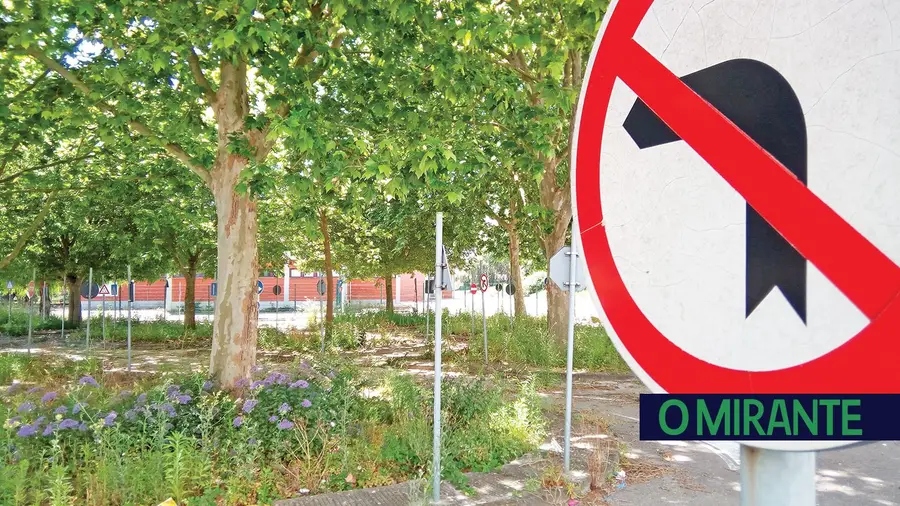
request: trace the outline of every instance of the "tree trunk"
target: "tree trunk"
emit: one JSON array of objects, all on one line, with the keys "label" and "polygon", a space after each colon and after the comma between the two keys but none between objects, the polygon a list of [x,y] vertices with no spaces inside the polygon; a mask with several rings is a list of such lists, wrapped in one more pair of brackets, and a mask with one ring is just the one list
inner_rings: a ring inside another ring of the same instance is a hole
[{"label": "tree trunk", "polygon": [[[40,282],[40,296],[39,313],[42,318],[49,318],[50,314],[51,305],[49,296],[44,298],[44,292],[43,288],[46,283],[46,279]],[[49,286],[48,288],[48,296],[49,294]]]},{"label": "tree trunk", "polygon": [[188,259],[188,264],[185,269],[181,272],[185,279],[184,312],[183,324],[186,329],[196,329],[196,298],[195,285],[198,259],[197,255],[191,255]]},{"label": "tree trunk", "polygon": [[70,327],[75,327],[80,326],[82,319],[81,305],[80,288],[80,281],[76,274],[66,274],[66,280],[68,291],[67,325]]},{"label": "tree trunk", "polygon": [[[558,250],[565,245],[567,231],[572,218],[571,205],[571,197],[568,182],[561,186],[556,183],[556,170],[559,160],[544,161],[545,168],[544,175],[540,185],[540,199],[542,206],[553,212],[553,229],[548,233],[544,233],[541,238],[542,249],[549,269],[549,261]],[[558,288],[555,284],[551,283],[547,286],[548,322],[548,330],[552,338],[561,343],[565,343],[567,338],[567,323],[569,307],[567,293]]]},{"label": "tree trunk", "polygon": [[515,215],[517,208],[517,195],[511,199],[510,210],[510,218],[507,224],[507,231],[509,236],[510,278],[516,289],[514,296],[514,313],[516,317],[526,316],[525,299],[525,292],[522,279],[522,274],[520,262],[520,244]]},{"label": "tree trunk", "polygon": [[257,232],[258,226],[257,205],[248,194],[235,192],[240,173],[250,162],[244,155],[229,152],[230,137],[245,135],[244,119],[249,113],[246,77],[246,63],[233,64],[224,61],[220,68],[220,86],[215,104],[215,111],[218,128],[218,148],[215,163],[207,181],[215,199],[217,218],[217,278],[218,287],[209,374],[225,389],[240,390],[239,380],[248,379],[256,358],[258,307],[256,283],[259,272]]},{"label": "tree trunk", "polygon": [[384,279],[385,295],[385,305],[387,313],[391,316],[394,312],[393,289],[393,277],[390,275],[385,275]]},{"label": "tree trunk", "polygon": [[333,323],[334,315],[334,295],[333,264],[332,259],[331,240],[326,211],[323,207],[320,211],[320,228],[323,235],[324,262],[324,266],[326,285],[326,314],[325,318],[326,330],[326,334],[330,335],[331,327]]}]

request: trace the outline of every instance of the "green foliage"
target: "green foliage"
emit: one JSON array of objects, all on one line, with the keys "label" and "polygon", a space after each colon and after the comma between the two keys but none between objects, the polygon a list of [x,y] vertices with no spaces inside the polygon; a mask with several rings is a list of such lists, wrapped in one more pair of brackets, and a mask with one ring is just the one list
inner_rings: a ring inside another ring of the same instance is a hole
[{"label": "green foliage", "polygon": [[[162,498],[172,496],[182,505],[267,504],[306,488],[314,493],[390,484],[426,475],[431,457],[431,421],[431,388],[407,376],[392,375],[380,380],[365,380],[353,369],[332,369],[328,358],[314,365],[302,362],[267,371],[259,368],[239,399],[218,390],[198,375],[159,376],[142,383],[132,392],[117,390],[97,374],[97,387],[88,379],[77,380],[77,362],[42,364],[45,358],[0,354],[0,366],[17,381],[0,399],[0,504],[156,504]],[[443,477],[464,487],[463,471],[493,468],[534,449],[546,434],[536,396],[528,383],[513,385],[449,379],[444,390],[445,443]],[[69,372],[68,381],[48,380],[42,371],[61,367]],[[31,389],[18,383],[36,382],[44,388]],[[59,395],[44,397],[51,388]],[[510,397],[501,393],[513,388]]]},{"label": "green foliage", "polygon": [[[29,313],[27,308],[14,307],[11,313],[4,311],[0,312],[0,332],[8,336],[24,336],[28,334],[28,323]],[[33,331],[49,330],[58,330],[61,326],[61,320],[57,317],[52,315],[42,319],[36,303],[31,316],[32,318],[32,327]]]}]

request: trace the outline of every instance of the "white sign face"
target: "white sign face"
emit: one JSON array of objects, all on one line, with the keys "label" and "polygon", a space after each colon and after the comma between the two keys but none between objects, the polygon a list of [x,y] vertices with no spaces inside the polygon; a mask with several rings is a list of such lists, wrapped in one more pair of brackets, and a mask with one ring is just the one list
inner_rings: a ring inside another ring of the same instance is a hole
[{"label": "white sign face", "polygon": [[6,286],[7,290],[11,290],[12,289],[14,285],[12,281],[10,280],[9,282],[8,280]]},{"label": "white sign face", "polygon": [[[576,165],[577,172],[598,170],[602,223],[586,223],[578,201],[579,229],[588,251],[588,229],[602,226],[615,267],[628,294],[653,327],[685,353],[719,367],[747,371],[774,371],[814,361],[852,339],[869,324],[875,313],[840,282],[842,270],[817,259],[847,250],[848,266],[870,264],[839,240],[826,248],[811,247],[798,237],[828,229],[805,211],[807,202],[788,202],[796,215],[782,218],[798,228],[785,227],[759,215],[769,202],[751,206],[746,193],[708,162],[714,146],[705,151],[676,134],[675,118],[662,119],[644,103],[662,85],[617,73],[603,124],[598,168]],[[900,2],[811,2],[807,0],[752,1],[738,0],[676,0],[654,2],[634,33],[636,43],[791,172],[821,204],[814,207],[842,222],[840,229],[850,235],[855,231],[889,270],[900,263],[900,131],[900,39],[891,33],[900,21]],[[605,314],[596,290],[592,290],[603,323],[633,370],[655,392],[666,391],[623,345],[621,319],[618,326]],[[820,442],[794,446],[813,449],[839,446],[847,443]],[[619,6],[627,2],[619,1],[609,8],[600,37]],[[784,192],[772,182],[772,202]],[[702,133],[716,144],[715,130]],[[603,63],[593,55],[593,73]],[[601,279],[589,279],[594,286],[605,282]]]}]

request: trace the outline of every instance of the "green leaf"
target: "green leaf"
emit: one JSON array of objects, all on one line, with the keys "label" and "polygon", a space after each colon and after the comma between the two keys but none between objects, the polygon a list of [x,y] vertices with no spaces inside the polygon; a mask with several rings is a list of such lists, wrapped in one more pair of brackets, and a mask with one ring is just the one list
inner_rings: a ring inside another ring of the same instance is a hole
[{"label": "green leaf", "polygon": [[233,30],[229,30],[223,33],[223,44],[225,48],[229,48],[234,45],[237,40],[237,36]]},{"label": "green leaf", "polygon": [[157,42],[158,42],[160,37],[158,32],[154,31],[152,32],[151,32],[147,39],[148,44],[153,44]]},{"label": "green leaf", "polygon": [[462,199],[462,195],[458,193],[454,192],[449,192],[447,195],[449,202],[454,204],[458,202]]}]

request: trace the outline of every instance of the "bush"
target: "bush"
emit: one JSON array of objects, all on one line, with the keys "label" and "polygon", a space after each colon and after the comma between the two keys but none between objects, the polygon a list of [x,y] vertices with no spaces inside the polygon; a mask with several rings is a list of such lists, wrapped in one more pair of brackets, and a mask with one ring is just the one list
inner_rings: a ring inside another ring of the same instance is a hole
[{"label": "bush", "polygon": [[[26,336],[28,333],[28,321],[29,313],[26,308],[17,307],[13,307],[11,314],[5,314],[0,313],[0,331],[8,336]],[[35,305],[32,315],[32,331],[49,330],[57,330],[61,328],[61,319],[52,315],[42,320],[37,304]],[[2,312],[7,313],[8,310]]]},{"label": "bush", "polygon": [[[0,374],[26,381],[42,378],[56,390],[12,383],[0,401],[0,504],[157,504],[170,495],[183,505],[265,504],[307,488],[312,493],[393,483],[427,475],[431,460],[431,391],[408,377],[391,376],[379,383],[364,382],[353,369],[333,369],[328,361],[312,366],[303,361],[276,371],[255,370],[241,397],[234,398],[199,375],[158,376],[134,392],[122,391],[105,384],[98,371],[73,362],[43,364],[39,358],[0,355]],[[545,434],[535,396],[526,384],[508,403],[497,385],[449,379],[444,389],[444,477],[462,486],[466,470],[490,469],[535,448]],[[47,380],[42,371],[69,371],[69,378],[87,371],[93,373],[68,382]]]}]

